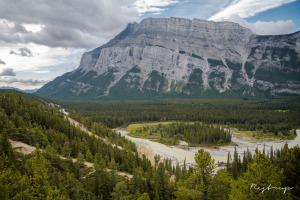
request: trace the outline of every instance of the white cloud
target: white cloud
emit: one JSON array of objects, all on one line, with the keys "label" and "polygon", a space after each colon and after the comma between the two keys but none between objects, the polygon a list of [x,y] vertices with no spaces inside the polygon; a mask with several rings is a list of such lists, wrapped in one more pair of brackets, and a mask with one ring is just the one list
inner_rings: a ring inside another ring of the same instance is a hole
[{"label": "white cloud", "polygon": [[209,20],[218,21],[224,20],[229,18],[232,15],[238,15],[243,18],[246,18],[251,17],[258,13],[274,8],[278,7],[284,4],[290,3],[295,1],[297,0],[234,0],[231,4],[224,8],[220,11],[209,18]]},{"label": "white cloud", "polygon": [[133,6],[137,8],[137,9],[140,14],[141,15],[147,13],[151,13],[155,15],[156,14],[161,14],[161,12],[166,11],[168,6],[179,3],[179,1],[177,0],[137,0],[136,2],[132,4]]},{"label": "white cloud", "polygon": [[46,25],[38,24],[20,24],[25,27],[25,28],[28,32],[32,32],[35,33],[41,31],[45,26]]},{"label": "white cloud", "polygon": [[294,30],[294,26],[295,26],[292,20],[290,20],[284,21],[280,20],[276,22],[273,21],[267,22],[258,21],[254,23],[249,23],[237,15],[233,15],[228,19],[225,21],[231,21],[240,24],[240,25],[250,29],[251,30],[256,34],[261,35],[271,35],[286,34],[290,33]]},{"label": "white cloud", "polygon": [[43,70],[41,71],[35,71],[32,73],[41,74],[46,74],[50,72],[49,70]]},{"label": "white cloud", "polygon": [[46,68],[50,66],[55,66],[63,64],[67,62],[71,62],[68,57],[76,53],[85,51],[83,49],[79,49],[63,48],[59,47],[53,48],[42,45],[38,45],[31,43],[26,45],[28,50],[29,48],[32,56],[29,57],[25,56],[19,56],[11,53],[11,51],[17,52],[24,47],[22,44],[18,44],[12,45],[5,47],[0,47],[0,55],[5,59],[7,67],[12,68],[17,72],[25,72],[42,71]]}]

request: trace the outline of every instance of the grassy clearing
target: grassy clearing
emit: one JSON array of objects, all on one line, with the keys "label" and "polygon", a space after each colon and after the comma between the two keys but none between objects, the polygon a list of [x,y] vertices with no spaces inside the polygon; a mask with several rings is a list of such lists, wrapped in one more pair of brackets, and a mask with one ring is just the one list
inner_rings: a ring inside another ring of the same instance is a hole
[{"label": "grassy clearing", "polygon": [[[178,121],[168,121],[166,122],[151,122],[141,123],[137,123],[131,124],[127,126],[126,130],[132,133],[133,133],[137,132],[135,131],[142,128],[146,126],[156,126],[160,124],[164,125],[174,123]],[[183,122],[186,124],[192,124],[195,122]],[[134,137],[137,137],[135,134]]]},{"label": "grassy clearing", "polygon": [[129,136],[137,138],[141,138],[150,140],[156,142],[164,144],[167,142],[163,141],[160,140],[161,136],[160,134],[156,133],[155,134],[151,134],[150,131],[140,131],[144,129],[144,128],[157,126],[160,125],[165,125],[170,124],[175,122],[173,121],[170,121],[166,122],[151,122],[143,123],[131,124],[125,129],[130,132]]},{"label": "grassy clearing", "polygon": [[265,133],[261,131],[241,131],[237,129],[232,129],[232,130],[234,134],[238,139],[242,139],[245,137],[249,138],[253,140],[272,140],[274,139],[279,140],[277,139],[286,140],[291,140],[295,138],[297,136],[293,134],[289,135],[286,136],[282,134],[274,135],[274,133],[270,133],[270,132]]}]

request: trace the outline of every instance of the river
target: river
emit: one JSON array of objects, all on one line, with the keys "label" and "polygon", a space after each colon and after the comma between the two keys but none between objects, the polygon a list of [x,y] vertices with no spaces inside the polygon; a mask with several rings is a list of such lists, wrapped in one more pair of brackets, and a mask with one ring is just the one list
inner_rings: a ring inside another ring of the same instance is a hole
[{"label": "river", "polygon": [[[201,148],[191,148],[188,150],[183,149],[173,146],[168,146],[163,144],[140,138],[135,138],[127,135],[129,132],[125,130],[115,130],[128,139],[136,143],[137,147],[143,142],[148,148],[151,147],[154,153],[154,154],[158,154],[164,157],[164,158],[168,158],[172,159],[172,163],[175,164],[178,162],[182,166],[185,158],[188,166],[193,166],[195,162],[194,163],[194,159],[195,153]],[[267,153],[273,145],[273,150],[280,149],[288,142],[289,147],[294,147],[292,146],[300,145],[300,129],[298,129],[296,138],[293,140],[255,140],[245,137],[239,139],[233,135],[232,139],[237,145],[236,147],[238,154],[242,156],[244,151],[248,148],[253,155],[257,147],[259,151],[263,151],[264,146]],[[219,147],[219,149],[209,148],[202,148],[210,153],[212,157],[215,161],[215,163],[222,162],[227,162],[227,155],[229,151],[233,157],[234,146],[229,145],[227,146]]]}]

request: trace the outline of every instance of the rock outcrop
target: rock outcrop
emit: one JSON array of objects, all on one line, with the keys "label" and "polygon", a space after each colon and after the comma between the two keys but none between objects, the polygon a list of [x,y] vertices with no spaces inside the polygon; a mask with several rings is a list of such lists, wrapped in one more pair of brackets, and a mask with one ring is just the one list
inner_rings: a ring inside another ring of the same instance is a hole
[{"label": "rock outcrop", "polygon": [[[143,155],[150,160],[152,166],[155,166],[155,160],[154,153],[151,147],[147,148],[145,144],[142,142],[138,148],[137,151],[140,158],[144,157],[143,156]],[[163,157],[161,155],[160,158],[158,162],[158,164],[164,161]]]}]

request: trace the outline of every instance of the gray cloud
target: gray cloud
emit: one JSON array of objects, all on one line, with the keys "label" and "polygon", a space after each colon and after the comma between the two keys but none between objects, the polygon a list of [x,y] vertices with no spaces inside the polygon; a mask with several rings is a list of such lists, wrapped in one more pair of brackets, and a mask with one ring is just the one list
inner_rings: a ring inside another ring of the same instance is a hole
[{"label": "gray cloud", "polygon": [[[54,47],[66,47],[91,48],[96,47],[112,38],[124,28],[128,22],[135,20],[139,17],[136,7],[129,7],[128,5],[133,4],[136,0],[94,0],[84,1],[80,0],[64,1],[47,1],[33,0],[29,1],[21,0],[12,1],[0,0],[0,19],[8,20],[0,24],[0,39],[6,43],[28,43],[32,42],[38,44]],[[27,31],[22,24],[39,24],[44,25],[41,31],[37,32]],[[7,21],[14,23],[13,27]]]},{"label": "gray cloud", "polygon": [[21,56],[32,57],[32,53],[31,52],[28,48],[24,47],[25,48],[19,48],[20,54]]},{"label": "gray cloud", "polygon": [[7,79],[0,79],[0,82],[8,84],[11,84],[16,83],[21,84],[27,86],[34,86],[46,84],[46,83],[50,81],[49,80],[39,79],[20,79],[15,78],[11,78]]},{"label": "gray cloud", "polygon": [[17,54],[19,53],[14,52],[16,51],[10,50],[9,54],[19,55]]},{"label": "gray cloud", "polygon": [[33,56],[31,50],[26,47],[22,48],[19,48],[18,51],[20,52],[16,52],[12,50],[11,49],[9,53],[12,54],[19,55],[17,56],[31,57]]},{"label": "gray cloud", "polygon": [[12,68],[7,68],[5,69],[4,69],[0,75],[1,76],[16,76],[16,74]]},{"label": "gray cloud", "polygon": [[0,64],[5,65],[7,64],[2,60],[0,58]]}]

